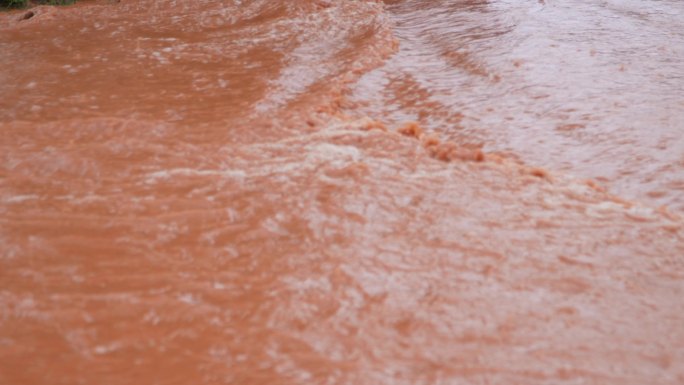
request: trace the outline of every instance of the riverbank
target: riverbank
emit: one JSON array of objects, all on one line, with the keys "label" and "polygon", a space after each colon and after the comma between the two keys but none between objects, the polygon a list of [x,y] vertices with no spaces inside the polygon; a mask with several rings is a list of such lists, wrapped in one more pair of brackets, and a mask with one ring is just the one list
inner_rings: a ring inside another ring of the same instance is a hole
[{"label": "riverbank", "polygon": [[23,9],[30,8],[34,6],[43,5],[69,5],[74,4],[76,0],[0,0],[0,10]]}]

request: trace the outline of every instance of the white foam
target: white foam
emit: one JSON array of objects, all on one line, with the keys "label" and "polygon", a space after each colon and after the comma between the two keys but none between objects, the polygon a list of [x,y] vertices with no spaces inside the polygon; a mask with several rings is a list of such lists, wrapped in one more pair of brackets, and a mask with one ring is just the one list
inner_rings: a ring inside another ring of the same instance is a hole
[{"label": "white foam", "polygon": [[34,194],[30,194],[32,195],[19,195],[13,196],[6,198],[3,199],[3,203],[19,203],[24,202],[30,200],[35,200],[39,199],[39,196]]},{"label": "white foam", "polygon": [[154,183],[161,179],[163,180],[178,176],[218,176],[224,178],[243,180],[246,176],[246,172],[239,170],[202,170],[186,168],[177,168],[175,169],[163,170],[147,174],[145,182],[149,184]]}]

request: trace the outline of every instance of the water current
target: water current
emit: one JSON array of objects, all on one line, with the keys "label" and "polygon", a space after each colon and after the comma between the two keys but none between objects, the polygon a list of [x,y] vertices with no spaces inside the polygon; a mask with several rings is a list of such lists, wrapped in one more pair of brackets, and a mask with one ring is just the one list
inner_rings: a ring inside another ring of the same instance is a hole
[{"label": "water current", "polygon": [[0,14],[0,384],[673,384],[684,384],[684,5],[678,0],[454,0],[350,0],[112,1],[96,0],[65,7],[42,6]]}]

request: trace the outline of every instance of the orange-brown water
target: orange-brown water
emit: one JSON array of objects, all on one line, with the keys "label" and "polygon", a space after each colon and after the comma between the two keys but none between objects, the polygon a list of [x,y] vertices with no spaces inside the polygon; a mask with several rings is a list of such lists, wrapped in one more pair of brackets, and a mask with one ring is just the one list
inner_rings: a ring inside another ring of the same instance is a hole
[{"label": "orange-brown water", "polygon": [[677,1],[266,1],[122,1],[118,3],[85,1],[68,8],[37,7],[29,20],[21,10],[0,15],[0,384],[684,384],[684,89],[684,6]]}]

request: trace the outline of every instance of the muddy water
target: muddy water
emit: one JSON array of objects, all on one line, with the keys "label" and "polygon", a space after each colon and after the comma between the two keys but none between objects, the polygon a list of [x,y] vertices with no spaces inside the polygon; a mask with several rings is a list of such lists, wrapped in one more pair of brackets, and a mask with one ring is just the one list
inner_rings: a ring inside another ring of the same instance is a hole
[{"label": "muddy water", "polygon": [[456,139],[475,143],[490,151],[502,152],[526,162],[579,176],[593,178],[616,194],[657,206],[665,205],[681,213],[684,208],[684,30],[684,5],[678,1],[511,1],[399,1],[388,6],[401,44],[401,50],[381,68],[368,73],[356,89],[356,97],[365,112],[392,122],[413,120]]},{"label": "muddy water", "polygon": [[0,14],[0,157],[0,384],[576,384],[679,384],[684,382],[684,224],[681,218],[682,165],[682,6],[674,1],[607,2],[391,1],[295,1],[123,1],[119,3],[85,2],[70,8],[38,7],[27,21],[21,12]]}]

